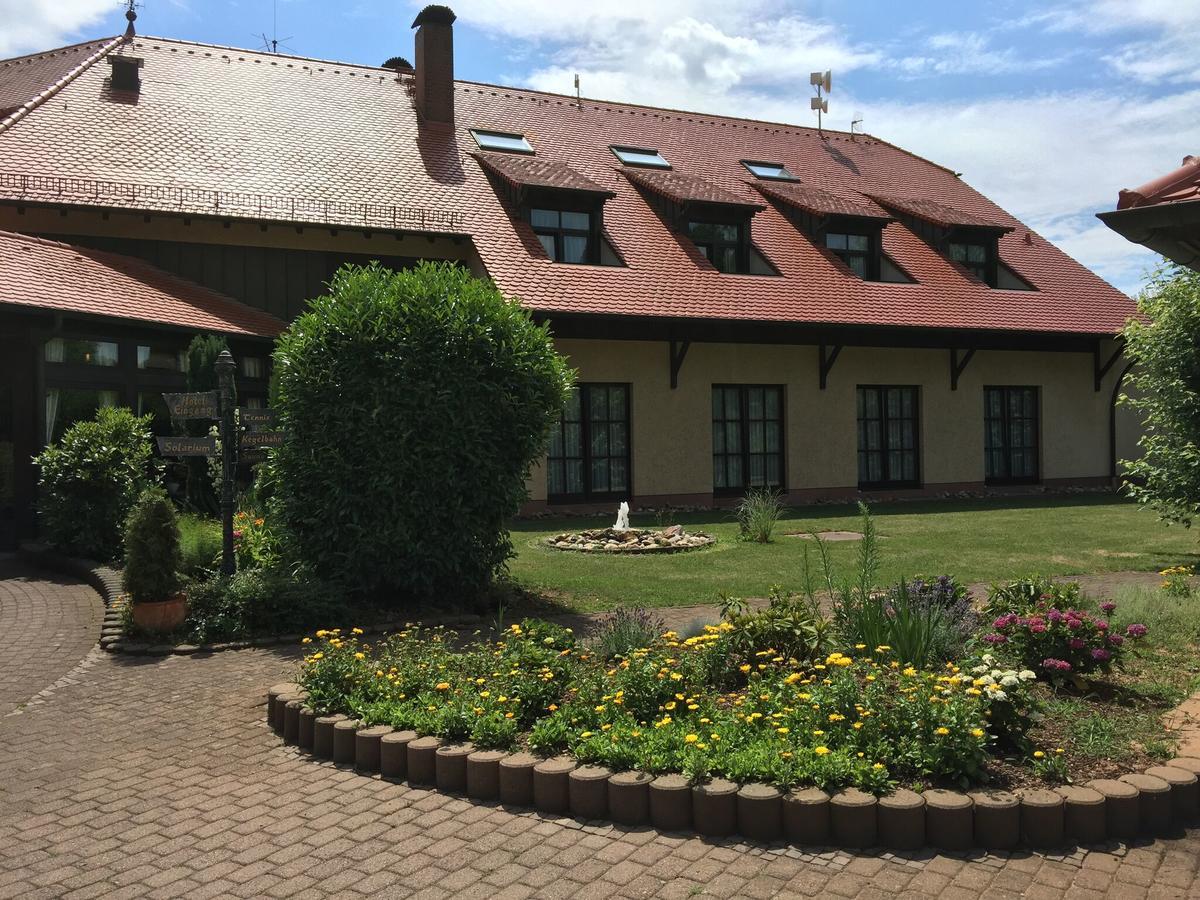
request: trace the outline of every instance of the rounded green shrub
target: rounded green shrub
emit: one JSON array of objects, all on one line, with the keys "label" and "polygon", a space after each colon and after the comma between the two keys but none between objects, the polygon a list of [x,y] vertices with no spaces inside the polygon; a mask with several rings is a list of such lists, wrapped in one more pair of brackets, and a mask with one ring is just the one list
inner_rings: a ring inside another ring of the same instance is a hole
[{"label": "rounded green shrub", "polygon": [[60,441],[47,447],[35,460],[40,469],[38,510],[43,534],[50,543],[67,553],[106,562],[119,557],[124,526],[136,498],[157,479],[161,466],[152,453],[151,416],[138,417],[126,408],[99,409],[94,419],[77,422],[66,430]]},{"label": "rounded green shrub", "polygon": [[180,585],[179,570],[181,566],[180,532],[173,504],[160,488],[152,488],[143,492],[130,512],[125,529],[125,563],[123,575],[124,588],[134,602],[154,602],[168,599],[178,592]]},{"label": "rounded green shrub", "polygon": [[543,452],[550,427],[563,407],[573,377],[564,359],[555,352],[548,330],[491,284],[452,264],[427,263],[397,274],[378,265],[341,268],[323,295],[280,337],[275,354],[275,401],[286,443],[273,454],[274,510],[292,552],[325,579],[340,581],[348,591],[370,593],[390,605],[418,599],[451,606],[471,599],[512,555],[507,522],[527,496],[525,482],[533,461]]}]

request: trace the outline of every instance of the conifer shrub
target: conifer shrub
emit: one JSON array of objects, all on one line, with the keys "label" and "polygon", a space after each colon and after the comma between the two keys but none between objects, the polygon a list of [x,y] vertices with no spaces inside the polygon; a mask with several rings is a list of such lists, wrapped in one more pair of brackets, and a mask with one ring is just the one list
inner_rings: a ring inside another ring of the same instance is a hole
[{"label": "conifer shrub", "polygon": [[180,532],[174,507],[163,490],[156,487],[143,492],[130,512],[125,529],[125,564],[123,574],[124,589],[135,603],[168,600],[178,592],[180,585],[179,570],[181,566]]},{"label": "conifer shrub", "polygon": [[507,523],[527,496],[525,482],[532,464],[543,452],[550,427],[564,406],[573,375],[554,347],[548,330],[491,284],[452,264],[425,263],[412,270],[393,272],[378,265],[344,267],[332,278],[327,295],[317,298],[280,338],[275,353],[275,404],[286,440],[270,462],[275,493],[269,515],[281,527],[288,552],[322,578],[391,606],[419,600],[452,606],[472,601],[512,555]]}]

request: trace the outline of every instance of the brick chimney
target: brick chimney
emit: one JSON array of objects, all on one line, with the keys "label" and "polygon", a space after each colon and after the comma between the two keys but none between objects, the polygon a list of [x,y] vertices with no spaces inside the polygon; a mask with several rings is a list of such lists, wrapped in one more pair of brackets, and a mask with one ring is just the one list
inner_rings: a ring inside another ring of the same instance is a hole
[{"label": "brick chimney", "polygon": [[415,102],[422,122],[452,126],[454,121],[453,23],[456,17],[452,10],[442,5],[428,5],[418,14],[412,26],[417,29],[415,37]]}]

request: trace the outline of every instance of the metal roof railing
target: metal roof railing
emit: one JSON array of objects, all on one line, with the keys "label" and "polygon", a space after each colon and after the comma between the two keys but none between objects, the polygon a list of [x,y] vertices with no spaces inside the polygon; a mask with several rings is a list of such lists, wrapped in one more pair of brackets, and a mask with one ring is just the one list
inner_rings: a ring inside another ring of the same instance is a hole
[{"label": "metal roof railing", "polygon": [[331,226],[459,233],[466,223],[462,213],[396,205],[228,191],[189,187],[156,185],[78,177],[0,171],[0,200],[22,200],[28,202],[59,202],[104,207]]}]

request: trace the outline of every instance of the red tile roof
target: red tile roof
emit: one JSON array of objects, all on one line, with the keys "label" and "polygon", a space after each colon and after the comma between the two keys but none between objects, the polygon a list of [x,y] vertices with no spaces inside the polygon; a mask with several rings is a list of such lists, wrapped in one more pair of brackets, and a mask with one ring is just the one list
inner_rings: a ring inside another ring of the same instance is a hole
[{"label": "red tile roof", "polygon": [[510,153],[480,151],[472,154],[486,169],[514,187],[528,187],[567,190],[613,197],[614,193],[579,173],[563,162],[555,159]]},{"label": "red tile roof", "polygon": [[1013,231],[1014,227],[999,221],[994,217],[984,216],[963,211],[947,204],[935,202],[926,198],[908,197],[890,194],[868,193],[869,196],[881,205],[937,226],[947,228],[952,228],[961,226],[991,228],[1007,231]]},{"label": "red tile roof", "polygon": [[763,204],[748,199],[743,195],[735,194],[701,177],[676,171],[635,168],[626,167],[618,169],[630,182],[676,203],[703,203],[737,207],[749,211],[766,209]]},{"label": "red tile roof", "polygon": [[[296,217],[286,197],[457,217],[452,230],[469,234],[487,271],[506,294],[539,311],[783,322],[1113,334],[1135,310],[1131,301],[940,166],[872,137],[779,124],[605,102],[467,82],[455,85],[456,127],[452,130],[419,129],[410,91],[412,78],[394,71],[139,36],[128,51],[146,60],[137,104],[112,102],[103,93],[108,66],[93,65],[61,89],[59,97],[0,127],[0,200],[30,199],[33,175],[70,176],[78,182],[39,181],[44,202],[95,204],[92,184],[113,184],[102,193],[104,205],[188,211],[195,195],[227,214],[226,196],[284,198],[259,210],[251,200],[233,213],[292,222]],[[753,239],[781,276],[727,275],[702,266],[614,165],[609,145],[653,147],[673,163],[675,173],[695,177],[748,205],[761,201],[739,160],[766,158],[784,165],[805,183],[835,193],[918,197],[1012,230],[999,241],[1001,260],[1038,290],[995,290],[966,277],[900,221],[886,225],[882,249],[917,282],[900,284],[861,281],[839,268],[773,205],[753,215]],[[472,127],[524,133],[541,158],[557,160],[616,195],[605,204],[605,226],[626,267],[555,265],[526,240],[473,155]]]},{"label": "red tile roof", "polygon": [[0,61],[0,119],[44,93],[111,43],[114,39],[102,39],[78,44],[42,53],[29,55]]},{"label": "red tile roof", "polygon": [[159,269],[141,260],[0,230],[0,306],[28,307],[68,313],[152,323],[197,331],[250,336],[273,337],[283,330],[285,324],[275,317]]},{"label": "red tile roof", "polygon": [[836,215],[888,220],[892,220],[892,215],[866,196],[849,197],[840,195],[796,181],[777,181],[761,180],[750,183],[766,196],[802,210],[819,215]]},{"label": "red tile roof", "polygon": [[1189,201],[1200,200],[1200,156],[1189,155],[1184,158],[1180,168],[1147,183],[1135,189],[1126,189],[1119,192],[1118,209],[1123,209]]}]

